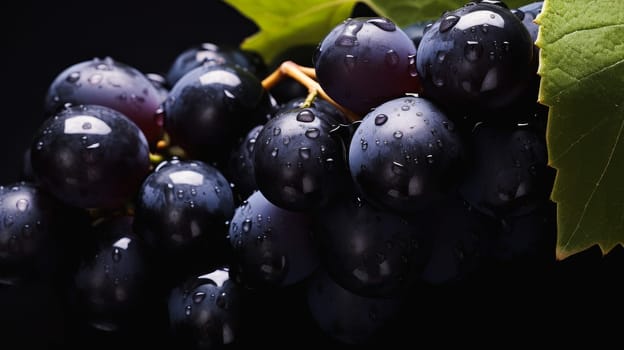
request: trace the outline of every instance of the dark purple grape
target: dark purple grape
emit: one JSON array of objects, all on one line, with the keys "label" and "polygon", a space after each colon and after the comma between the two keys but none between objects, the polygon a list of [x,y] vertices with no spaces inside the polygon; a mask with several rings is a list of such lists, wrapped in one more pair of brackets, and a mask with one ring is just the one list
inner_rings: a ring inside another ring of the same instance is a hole
[{"label": "dark purple grape", "polygon": [[272,287],[289,285],[300,281],[309,276],[318,265],[318,257],[317,248],[312,236],[312,220],[308,215],[282,209],[274,205],[265,198],[258,190],[250,196],[241,206],[237,208],[230,224],[229,233],[230,243],[234,250],[235,267],[233,271],[241,282],[248,287]]},{"label": "dark purple grape", "polygon": [[226,161],[230,150],[239,138],[243,136],[256,125],[265,123],[271,110],[271,104],[268,95],[256,77],[241,68],[227,65],[201,66],[190,72],[176,83],[164,105],[164,125],[173,142],[187,151],[192,158],[208,161]]},{"label": "dark purple grape", "polygon": [[31,162],[36,177],[42,187],[67,204],[84,208],[114,208],[122,206],[136,193],[142,181],[149,171],[149,149],[147,141],[139,128],[121,113],[107,107],[91,105],[67,107],[57,114],[43,122],[36,134],[31,145]]},{"label": "dark purple grape", "polygon": [[228,178],[236,185],[235,189],[241,197],[246,198],[250,196],[254,191],[258,190],[254,169],[255,149],[258,136],[264,125],[259,125],[250,130],[244,138],[242,138],[237,147],[231,152],[229,162],[228,171],[229,169]]},{"label": "dark purple grape", "polygon": [[212,43],[202,43],[201,45],[195,46],[187,49],[178,55],[171,66],[166,76],[166,80],[170,86],[174,86],[183,76],[194,69],[203,65],[219,65],[223,64],[236,65],[261,79],[266,73],[266,67],[261,57],[254,52],[239,49],[230,47],[220,47]]},{"label": "dark purple grape", "polygon": [[135,214],[135,226],[137,233],[143,237],[152,249],[164,259],[163,268],[172,270],[181,277],[225,263],[226,248],[228,247],[226,221],[230,219],[234,212],[234,199],[229,183],[217,169],[200,161],[182,161],[175,159],[160,164],[144,181],[137,196]]},{"label": "dark purple grape", "polygon": [[531,36],[531,39],[534,43],[537,39],[539,27],[534,21],[539,14],[541,13],[544,1],[536,1],[520,7],[512,11],[522,22]]},{"label": "dark purple grape", "polygon": [[425,20],[427,21],[422,21],[416,22],[402,28],[406,34],[412,41],[417,49],[424,34],[433,24],[433,21],[429,20]]},{"label": "dark purple grape", "polygon": [[501,218],[500,223],[500,228],[494,237],[491,250],[491,254],[497,261],[508,262],[525,266],[532,264],[538,267],[543,267],[555,261],[556,226],[556,206],[553,202],[546,200],[532,211],[524,215],[518,216],[512,216]]},{"label": "dark purple grape", "polygon": [[58,247],[59,239],[56,235],[56,219],[59,213],[58,204],[55,200],[33,183],[22,182],[9,185],[0,189],[0,284],[11,285],[19,284],[24,280],[41,278],[40,274],[53,271],[58,267],[58,261],[54,262],[54,255]]},{"label": "dark purple grape", "polygon": [[497,222],[473,209],[466,203],[458,199],[451,197],[441,205],[424,213],[430,220],[433,240],[431,257],[426,266],[423,275],[423,280],[429,284],[438,285],[454,284],[469,280],[483,264],[489,244],[497,229]]},{"label": "dark purple grape", "polygon": [[104,59],[96,59],[75,64],[65,69],[54,79],[47,92],[45,103],[45,110],[48,115],[55,115],[67,102],[76,105],[101,105],[117,110],[136,123],[144,134],[151,146],[155,145],[162,135],[162,126],[155,118],[156,112],[161,102],[161,95],[144,74],[132,67],[108,57]]},{"label": "dark purple grape", "polygon": [[239,331],[241,314],[240,303],[240,287],[230,278],[228,269],[217,269],[210,273],[189,279],[182,285],[172,290],[169,299],[168,306],[171,332],[176,347],[186,349],[216,349],[234,342]]},{"label": "dark purple grape", "polygon": [[357,17],[348,19],[334,28],[320,43],[314,55],[314,64],[319,83],[331,98],[343,106],[361,115],[368,113],[370,109],[392,98],[400,97],[406,93],[418,92],[420,87],[415,64],[416,49],[410,38],[389,19],[378,17]]},{"label": "dark purple grape", "polygon": [[454,124],[433,104],[425,99],[414,96],[407,96],[386,102],[365,116],[352,138],[349,150],[349,164],[352,176],[359,191],[367,201],[379,206],[402,213],[417,211],[431,205],[440,200],[453,190],[461,169],[463,152],[461,140],[455,132]]},{"label": "dark purple grape", "polygon": [[424,35],[418,49],[416,63],[423,87],[423,95],[450,109],[458,110],[497,109],[505,106],[515,99],[524,89],[534,74],[533,44],[530,35],[520,20],[508,8],[494,4],[483,2],[470,3],[463,7],[443,14]]},{"label": "dark purple grape", "polygon": [[485,214],[495,216],[522,215],[532,210],[540,203],[548,197],[552,188],[553,174],[552,169],[547,166],[548,157],[544,136],[536,132],[529,125],[523,124],[513,127],[499,126],[488,123],[479,123],[472,132],[470,143],[474,158],[469,167],[460,187],[461,194],[471,205]]},{"label": "dark purple grape", "polygon": [[342,142],[331,135],[332,125],[329,121],[333,116],[324,115],[323,111],[313,107],[292,109],[281,113],[267,122],[257,138],[255,149],[254,169],[258,188],[269,201],[284,209],[298,211],[318,208],[326,204],[339,192],[348,176]]},{"label": "dark purple grape", "polygon": [[307,297],[310,313],[322,331],[332,338],[347,344],[365,344],[373,341],[379,336],[381,329],[399,314],[401,306],[401,299],[387,298],[373,298],[361,296],[348,291],[333,281],[327,273],[320,270],[309,280]]},{"label": "dark purple grape", "polygon": [[143,243],[132,231],[132,217],[117,217],[105,220],[96,225],[91,233],[95,239],[93,249],[83,248],[85,257],[75,277],[75,288],[73,301],[76,311],[82,318],[86,322],[96,329],[107,332],[118,331],[132,327],[143,315],[143,310],[149,306],[149,293],[153,290],[146,249]]},{"label": "dark purple grape", "polygon": [[394,213],[377,209],[359,198],[354,192],[340,197],[327,206],[320,209],[316,219],[316,233],[320,243],[322,260],[332,279],[344,288],[358,295],[375,297],[395,295],[406,292],[407,288],[419,281],[424,265],[429,258],[431,237],[425,221],[413,216],[409,221]]}]

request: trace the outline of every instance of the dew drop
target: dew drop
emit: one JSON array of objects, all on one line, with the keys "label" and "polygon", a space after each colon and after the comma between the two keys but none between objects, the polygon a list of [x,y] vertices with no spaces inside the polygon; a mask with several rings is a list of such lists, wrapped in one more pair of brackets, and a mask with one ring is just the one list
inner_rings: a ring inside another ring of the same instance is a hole
[{"label": "dew drop", "polygon": [[290,137],[288,136],[284,136],[282,140],[282,142],[284,145],[288,145],[290,142]]},{"label": "dew drop", "polygon": [[442,51],[438,51],[436,57],[439,63],[441,63],[445,60],[446,56],[446,52]]},{"label": "dew drop", "polygon": [[434,160],[433,155],[430,154],[426,156],[427,161],[429,164],[433,164],[434,162]]},{"label": "dew drop", "polygon": [[216,302],[217,306],[218,306],[223,309],[228,309],[229,307],[228,296],[226,292],[221,292],[217,297]]},{"label": "dew drop", "polygon": [[247,150],[249,153],[253,153],[255,148],[256,140],[257,139],[253,138],[247,141]]},{"label": "dew drop", "polygon": [[205,298],[206,294],[205,292],[198,291],[194,293],[192,299],[195,304],[198,304],[202,302]]},{"label": "dew drop", "polygon": [[361,144],[361,149],[363,150],[367,150],[368,148],[368,142],[366,142],[366,141],[362,139],[360,142]]},{"label": "dew drop", "polygon": [[401,108],[402,111],[408,111],[410,110],[410,106],[408,105],[403,105]]},{"label": "dew drop", "polygon": [[370,23],[385,31],[391,32],[396,30],[396,25],[392,22],[385,18],[374,18],[367,20],[367,23]]},{"label": "dew drop", "polygon": [[396,66],[399,62],[399,58],[398,54],[393,50],[391,49],[387,51],[385,55],[385,61],[388,66],[392,67]]},{"label": "dew drop", "polygon": [[310,148],[306,147],[303,147],[299,149],[299,155],[302,159],[306,160],[310,158],[311,154]]},{"label": "dew drop", "polygon": [[380,126],[386,123],[388,119],[387,115],[383,114],[380,114],[375,117],[375,125]]},{"label": "dew drop", "polygon": [[404,173],[405,172],[405,168],[404,165],[398,162],[393,162],[392,166],[392,170],[394,174],[400,175]]},{"label": "dew drop", "polygon": [[395,131],[393,135],[396,139],[399,139],[403,137],[403,133],[400,131]]},{"label": "dew drop", "polygon": [[102,75],[98,74],[95,74],[90,77],[89,77],[88,81],[92,84],[94,85],[99,84],[102,80]]},{"label": "dew drop", "polygon": [[66,81],[70,83],[75,83],[79,80],[81,76],[80,72],[72,72],[67,76]]},{"label": "dew drop", "polygon": [[307,137],[311,139],[315,139],[319,137],[320,135],[320,130],[316,128],[310,128],[306,130],[305,135]]},{"label": "dew drop", "polygon": [[347,69],[347,70],[351,71],[355,66],[356,62],[356,58],[354,55],[348,54],[344,56],[344,62]]},{"label": "dew drop", "polygon": [[242,225],[242,231],[246,233],[250,232],[252,226],[252,222],[251,219],[245,219]]},{"label": "dew drop", "polygon": [[459,16],[453,15],[449,15],[444,18],[441,22],[439,28],[439,32],[442,33],[449,31],[450,29],[456,25],[460,18]]},{"label": "dew drop", "polygon": [[191,315],[191,311],[192,311],[191,305],[187,305],[185,308],[185,314],[187,317]]},{"label": "dew drop", "polygon": [[278,148],[274,148],[271,152],[271,157],[275,158],[277,157],[279,153],[279,149]]},{"label": "dew drop", "polygon": [[30,204],[28,200],[21,198],[23,199],[19,199],[16,203],[16,207],[19,211],[23,212],[27,210],[29,208],[29,204]]},{"label": "dew drop", "polygon": [[273,135],[275,136],[279,136],[281,133],[281,129],[277,127],[273,129]]},{"label": "dew drop", "polygon": [[481,58],[481,57],[483,53],[483,46],[477,41],[467,41],[465,46],[464,47],[464,55],[466,59],[473,62],[476,61]]},{"label": "dew drop", "polygon": [[114,262],[119,262],[121,259],[121,252],[119,248],[115,247],[113,250],[112,254],[112,258]]},{"label": "dew drop", "polygon": [[315,120],[315,117],[313,112],[307,109],[305,109],[300,112],[297,115],[296,119],[301,122],[311,122]]}]

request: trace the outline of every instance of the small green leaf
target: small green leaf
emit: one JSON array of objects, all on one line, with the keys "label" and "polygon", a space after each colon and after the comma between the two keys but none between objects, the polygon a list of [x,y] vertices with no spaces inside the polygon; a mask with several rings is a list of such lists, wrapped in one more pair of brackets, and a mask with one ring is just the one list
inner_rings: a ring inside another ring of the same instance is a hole
[{"label": "small green leaf", "polygon": [[[266,62],[272,62],[277,55],[288,48],[303,45],[316,45],[340,22],[349,17],[358,0],[299,0],[295,2],[280,0],[223,0],[227,3],[237,9],[240,13],[249,18],[259,27],[259,32],[246,39],[242,44],[242,48],[256,51],[260,53]],[[435,19],[444,12],[464,5],[468,0],[365,0],[361,2],[366,4],[378,14],[394,21],[399,25],[403,26],[427,19]],[[510,6],[521,6],[530,0],[509,0],[505,2]]]},{"label": "small green leaf", "polygon": [[542,13],[537,19],[541,30],[536,44],[541,48],[541,61],[539,72],[541,76],[540,101],[550,107],[547,136],[550,164],[558,170],[551,198],[557,203],[557,221],[558,225],[557,254],[558,259],[563,259],[597,244],[605,254],[618,244],[624,242],[624,0],[546,0]]}]

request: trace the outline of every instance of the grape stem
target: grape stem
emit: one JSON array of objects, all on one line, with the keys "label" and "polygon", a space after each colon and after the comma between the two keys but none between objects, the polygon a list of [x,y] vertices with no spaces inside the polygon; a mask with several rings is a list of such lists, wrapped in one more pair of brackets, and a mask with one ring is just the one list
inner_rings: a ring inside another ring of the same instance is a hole
[{"label": "grape stem", "polygon": [[314,68],[299,65],[292,61],[283,61],[277,69],[262,81],[262,86],[267,90],[269,90],[285,77],[289,77],[297,81],[308,89],[308,94],[304,102],[303,107],[308,107],[314,100],[318,96],[324,99],[344,113],[347,118],[353,122],[361,119],[361,117],[336,102],[330,97],[329,97],[316,80],[316,73]]}]

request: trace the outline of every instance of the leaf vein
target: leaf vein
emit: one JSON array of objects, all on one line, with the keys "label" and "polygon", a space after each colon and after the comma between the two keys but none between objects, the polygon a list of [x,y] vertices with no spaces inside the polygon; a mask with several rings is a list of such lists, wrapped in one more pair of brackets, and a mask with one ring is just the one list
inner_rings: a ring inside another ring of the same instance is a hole
[{"label": "leaf vein", "polygon": [[587,213],[589,206],[593,199],[593,198],[601,184],[607,171],[610,166],[620,141],[621,136],[624,129],[624,118],[620,124],[618,132],[615,141],[608,158],[606,163],[590,195],[584,205],[583,209],[575,227],[562,249],[566,250],[573,238],[580,229],[582,223]]},{"label": "leaf vein", "polygon": [[602,24],[598,24],[594,26],[586,28],[576,29],[572,31],[563,34],[552,41],[548,42],[548,45],[552,45],[565,38],[571,35],[584,32],[589,31],[606,28],[617,27],[624,27],[624,23],[615,23],[611,24],[607,24],[607,25]]},{"label": "leaf vein", "polygon": [[[575,77],[560,67],[559,70],[572,77],[579,83],[594,76],[605,72],[616,67],[620,64],[624,63],[624,57],[611,64],[591,73],[579,78],[574,78]],[[560,96],[576,86],[573,84],[569,84],[568,86],[562,89],[551,97],[551,99],[557,101]]]}]

